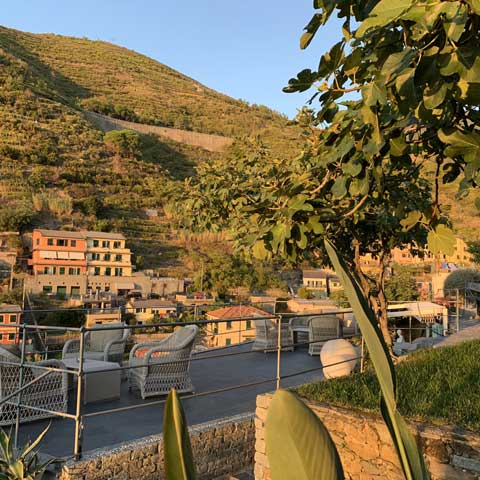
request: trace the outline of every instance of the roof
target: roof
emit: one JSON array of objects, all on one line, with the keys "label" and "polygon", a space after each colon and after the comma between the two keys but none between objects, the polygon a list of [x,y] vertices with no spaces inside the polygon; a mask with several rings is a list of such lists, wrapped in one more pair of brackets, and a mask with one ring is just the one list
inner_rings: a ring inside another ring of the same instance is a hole
[{"label": "roof", "polygon": [[84,231],[86,232],[82,232],[87,236],[85,237],[92,237],[104,239],[121,240],[125,240],[125,239],[124,235],[120,234],[121,233],[108,232]]},{"label": "roof", "polygon": [[176,308],[177,304],[173,302],[157,299],[149,299],[147,300],[136,300],[132,302],[132,306],[135,308]]},{"label": "roof", "polygon": [[38,231],[44,236],[51,237],[66,238],[85,239],[85,236],[83,232],[75,231],[52,230],[42,229],[36,229],[36,231]]},{"label": "roof", "polygon": [[325,278],[338,279],[337,275],[331,272],[324,270],[319,269],[315,270],[304,270],[303,273],[303,277],[306,278]]},{"label": "roof", "polygon": [[219,319],[231,318],[254,317],[265,317],[263,316],[271,317],[271,314],[249,305],[235,305],[207,312],[207,316]]},{"label": "roof", "polygon": [[18,313],[22,312],[22,310],[20,306],[15,304],[1,304],[0,307],[0,313]]}]

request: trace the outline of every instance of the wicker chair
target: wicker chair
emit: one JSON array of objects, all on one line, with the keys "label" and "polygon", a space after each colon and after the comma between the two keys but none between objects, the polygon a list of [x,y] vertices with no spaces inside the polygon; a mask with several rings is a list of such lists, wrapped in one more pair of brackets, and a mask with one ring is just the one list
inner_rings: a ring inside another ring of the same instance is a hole
[{"label": "wicker chair", "polygon": [[[97,360],[108,362],[120,363],[123,359],[126,343],[130,332],[129,328],[109,330],[107,327],[118,326],[126,326],[122,323],[111,323],[102,325],[96,325],[97,330],[85,332],[85,347],[84,356],[86,359]],[[78,358],[79,354],[80,342],[79,338],[66,341],[62,353],[62,359],[74,357]]]},{"label": "wicker chair", "polygon": [[[20,407],[20,422],[27,422],[56,416],[52,412],[67,412],[68,390],[68,373],[53,371],[21,392],[21,404],[26,406]],[[20,365],[7,365],[1,364],[0,369],[0,400],[18,390],[19,386]],[[46,360],[34,363],[29,363],[24,366],[23,385],[46,373],[45,369],[36,369],[34,365],[46,366],[57,368],[65,368],[60,360]],[[18,398],[14,396],[8,401],[0,405],[0,426],[15,424],[17,411],[16,403]],[[20,360],[17,356],[0,346],[0,361],[19,364]],[[40,408],[51,411],[44,412],[28,408],[28,406]]]},{"label": "wicker chair", "polygon": [[[277,324],[270,319],[256,319],[255,322],[256,336],[251,350],[260,351],[264,351],[264,352],[277,350],[278,346],[278,329]],[[293,351],[293,336],[289,324],[281,324],[280,341],[282,351]]]},{"label": "wicker chair", "polygon": [[294,343],[307,344],[308,342],[308,331],[295,331],[295,328],[299,327],[302,329],[308,329],[310,317],[292,317],[289,321],[290,330],[291,330]]},{"label": "wicker chair", "polygon": [[190,325],[179,329],[166,338],[160,341],[144,342],[136,344],[131,350],[129,360],[129,366],[134,368],[129,369],[129,388],[140,390],[142,400],[149,396],[166,395],[174,387],[179,393],[190,392],[194,389],[189,373],[190,356],[198,330],[197,325]]},{"label": "wicker chair", "polygon": [[321,348],[326,341],[342,337],[341,323],[341,319],[332,315],[326,316],[315,316],[310,318],[309,325],[309,355],[316,355],[320,354]]}]

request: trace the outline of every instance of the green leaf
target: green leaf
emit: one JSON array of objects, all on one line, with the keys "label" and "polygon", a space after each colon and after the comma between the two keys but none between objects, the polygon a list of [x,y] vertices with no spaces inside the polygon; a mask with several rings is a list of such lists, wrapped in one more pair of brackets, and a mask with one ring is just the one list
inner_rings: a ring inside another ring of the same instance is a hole
[{"label": "green leaf", "polygon": [[332,193],[334,199],[340,199],[344,197],[347,193],[346,182],[346,178],[342,176],[339,176],[335,181],[331,189],[331,193]]},{"label": "green leaf", "polygon": [[260,240],[256,242],[255,243],[252,248],[252,253],[254,257],[260,260],[264,260],[268,258],[270,256],[270,252],[266,249],[264,240]]},{"label": "green leaf", "polygon": [[452,230],[440,223],[434,230],[429,231],[427,237],[428,247],[433,254],[437,254],[442,253],[449,256],[454,254],[456,242],[456,238]]},{"label": "green leaf", "polygon": [[465,29],[465,24],[467,20],[467,9],[464,5],[457,1],[455,2],[443,2],[445,6],[444,9],[448,21],[443,22],[443,26],[448,38],[454,42],[458,42]]},{"label": "green leaf", "polygon": [[441,86],[432,92],[426,91],[423,97],[424,103],[425,108],[432,110],[438,106],[443,103],[448,89],[447,83],[441,83]]},{"label": "green leaf", "polygon": [[317,215],[310,217],[310,218],[307,225],[314,234],[319,235],[324,233],[324,229],[323,224],[319,222],[320,218],[321,217]]},{"label": "green leaf", "polygon": [[20,456],[20,458],[24,459],[27,455],[35,449],[37,445],[41,442],[48,431],[50,429],[51,423],[49,423],[49,424],[39,435],[33,442],[31,445],[27,445],[23,451]]},{"label": "green leaf", "polygon": [[381,74],[385,79],[385,84],[396,78],[400,72],[403,72],[409,65],[413,59],[416,55],[415,51],[410,48],[407,48],[401,52],[396,53],[389,55],[382,67]]},{"label": "green leaf", "polygon": [[443,130],[438,130],[438,136],[441,141],[450,146],[445,150],[445,154],[453,158],[462,154],[467,162],[474,162],[480,158],[480,134],[473,132],[463,133],[457,130],[452,131],[451,133],[447,133]]},{"label": "green leaf", "polygon": [[9,464],[9,469],[15,476],[14,478],[23,480],[24,478],[24,465],[22,461],[20,460],[15,461],[17,462]]},{"label": "green leaf", "polygon": [[470,7],[476,15],[480,15],[480,0],[465,0],[466,2]]},{"label": "green leaf", "polygon": [[384,340],[379,328],[377,320],[362,292],[358,282],[349,271],[347,266],[330,241],[325,240],[325,246],[331,262],[342,284],[362,333],[382,392],[382,412],[397,450],[402,468],[407,479],[416,480],[428,479],[428,473],[424,462],[422,453],[417,446],[411,433],[406,426],[396,408],[396,380],[394,367]]},{"label": "green leaf", "polygon": [[348,162],[343,164],[342,167],[343,173],[351,177],[355,177],[359,175],[363,170],[363,167],[361,161],[353,159]]},{"label": "green leaf", "polygon": [[480,197],[477,197],[474,202],[475,206],[479,211],[480,209]]},{"label": "green leaf", "polygon": [[302,402],[293,393],[279,389],[274,395],[268,410],[265,429],[266,451],[271,471],[272,480],[321,480],[338,480],[345,479],[340,459],[335,446],[328,432],[318,417]]},{"label": "green leaf", "polygon": [[405,140],[405,139],[402,135],[401,137],[393,138],[390,139],[390,153],[393,157],[394,156],[398,157],[403,155],[407,146]]},{"label": "green leaf", "polygon": [[365,20],[361,24],[355,34],[356,39],[364,36],[369,29],[377,27],[385,26],[398,18],[412,7],[414,0],[381,0],[376,5]]},{"label": "green leaf", "polygon": [[382,105],[386,103],[386,89],[384,85],[377,82],[372,82],[363,86],[361,90],[362,96],[366,105],[369,106],[376,106],[378,103]]},{"label": "green leaf", "polygon": [[305,33],[302,34],[300,41],[300,49],[306,49],[311,42],[319,28],[322,24],[322,15],[317,13],[312,18],[305,28]]},{"label": "green leaf", "polygon": [[419,211],[411,211],[407,216],[407,217],[400,221],[400,224],[404,227],[404,231],[408,231],[416,225],[420,221],[422,217],[422,213]]},{"label": "green leaf", "polygon": [[174,388],[169,393],[165,406],[163,432],[163,440],[165,471],[167,480],[194,480],[196,477],[195,467],[190,442],[187,424],[185,418],[184,412]]}]

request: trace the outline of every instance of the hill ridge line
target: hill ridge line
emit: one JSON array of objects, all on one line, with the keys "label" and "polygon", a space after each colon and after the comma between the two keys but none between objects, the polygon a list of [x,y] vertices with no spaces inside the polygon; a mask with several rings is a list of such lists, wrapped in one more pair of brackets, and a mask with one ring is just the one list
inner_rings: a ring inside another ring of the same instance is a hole
[{"label": "hill ridge line", "polygon": [[167,127],[163,127],[127,121],[114,118],[105,115],[90,111],[83,111],[84,115],[89,121],[102,130],[107,132],[112,130],[125,129],[135,131],[142,134],[153,134],[166,137],[177,142],[193,146],[200,147],[206,150],[214,152],[222,152],[233,143],[233,138],[212,134],[208,134],[190,131]]}]

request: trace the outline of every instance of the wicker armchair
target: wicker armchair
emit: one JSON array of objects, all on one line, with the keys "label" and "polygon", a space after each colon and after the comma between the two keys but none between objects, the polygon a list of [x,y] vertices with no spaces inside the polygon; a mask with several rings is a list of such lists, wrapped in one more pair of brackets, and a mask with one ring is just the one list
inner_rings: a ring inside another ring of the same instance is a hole
[{"label": "wicker armchair", "polygon": [[295,344],[308,344],[308,330],[310,317],[292,317],[289,322],[290,329],[292,333],[292,337]]},{"label": "wicker armchair", "polygon": [[[268,352],[266,351],[275,351],[278,347],[278,329],[277,324],[270,319],[256,319],[255,321],[256,337],[251,350]],[[289,324],[281,324],[280,341],[282,351],[293,351],[293,336]]]},{"label": "wicker armchair", "polygon": [[[53,371],[21,392],[21,404],[26,406],[20,407],[20,422],[24,422],[47,418],[56,416],[52,412],[67,412],[68,390],[68,373]],[[5,397],[17,391],[19,386],[20,365],[8,365],[0,364],[0,399]],[[57,360],[46,360],[29,364],[24,365],[23,386],[45,373],[45,369],[36,369],[34,365],[47,366],[57,368],[64,368],[62,362]],[[0,426],[15,424],[17,411],[16,403],[18,398],[14,396],[8,401],[0,405]],[[20,364],[20,358],[0,346],[0,361]],[[50,410],[46,412],[31,409],[28,406]]]},{"label": "wicker armchair", "polygon": [[316,355],[320,354],[321,348],[326,341],[342,337],[341,323],[341,319],[332,315],[326,316],[315,316],[310,318],[309,325],[309,355]]},{"label": "wicker armchair", "polygon": [[154,342],[144,342],[136,344],[131,350],[129,360],[129,366],[134,368],[129,368],[129,387],[140,391],[142,400],[149,396],[166,395],[174,387],[179,393],[190,392],[194,389],[189,373],[190,356],[198,330],[197,325],[190,325],[179,329],[163,340]]},{"label": "wicker armchair", "polygon": [[[122,323],[111,323],[107,324],[95,326],[96,330],[85,332],[85,345],[84,358],[93,360],[97,360],[109,362],[120,363],[123,359],[126,344],[130,331],[128,328],[111,330],[106,327],[119,326],[126,326]],[[79,354],[80,342],[79,338],[66,341],[62,353],[62,359],[75,357],[78,358]]]}]

